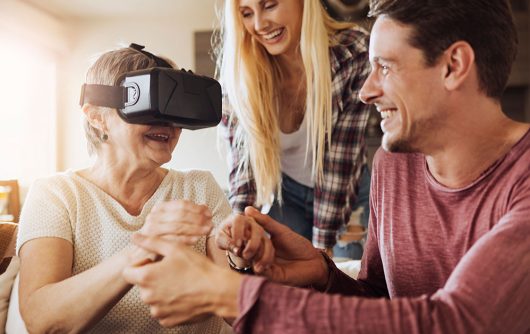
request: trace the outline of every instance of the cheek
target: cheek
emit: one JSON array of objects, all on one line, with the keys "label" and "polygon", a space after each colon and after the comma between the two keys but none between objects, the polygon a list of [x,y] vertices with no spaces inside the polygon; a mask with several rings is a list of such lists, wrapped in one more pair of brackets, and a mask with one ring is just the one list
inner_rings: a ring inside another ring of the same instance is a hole
[{"label": "cheek", "polygon": [[250,19],[245,19],[247,20],[243,20],[243,26],[245,30],[245,32],[251,35],[255,35],[253,33],[253,21]]}]

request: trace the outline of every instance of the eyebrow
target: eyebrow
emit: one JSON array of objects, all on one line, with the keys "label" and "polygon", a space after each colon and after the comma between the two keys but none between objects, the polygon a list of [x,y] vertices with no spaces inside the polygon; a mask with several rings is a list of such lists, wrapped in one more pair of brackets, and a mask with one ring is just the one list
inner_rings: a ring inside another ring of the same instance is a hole
[{"label": "eyebrow", "polygon": [[[260,0],[258,3],[258,5],[261,5],[259,6],[264,5],[262,4],[268,0]],[[245,5],[241,6],[240,4],[239,8],[241,9],[242,8],[247,8],[250,6]]]},{"label": "eyebrow", "polygon": [[379,63],[381,62],[390,63],[396,63],[394,62],[396,61],[391,58],[387,58],[378,56],[374,56],[371,61]]}]

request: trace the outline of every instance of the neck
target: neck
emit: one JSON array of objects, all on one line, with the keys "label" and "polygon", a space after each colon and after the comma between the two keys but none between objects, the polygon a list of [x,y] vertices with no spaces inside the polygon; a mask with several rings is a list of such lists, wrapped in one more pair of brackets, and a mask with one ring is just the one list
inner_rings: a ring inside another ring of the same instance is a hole
[{"label": "neck", "polygon": [[515,122],[504,115],[499,105],[495,104],[495,108],[473,108],[480,111],[474,115],[470,112],[466,114],[466,110],[461,110],[457,115],[460,119],[450,121],[458,126],[449,129],[446,133],[437,135],[445,141],[438,144],[437,148],[425,153],[429,170],[435,179],[440,183],[450,188],[461,188],[467,186],[478,178],[499,159],[509,152],[516,143],[529,130],[529,124]]},{"label": "neck", "polygon": [[280,68],[282,74],[286,80],[295,80],[299,82],[301,77],[305,77],[305,71],[301,55],[299,51],[292,55],[287,55],[283,54],[277,57]]},{"label": "neck", "polygon": [[98,161],[91,168],[81,171],[81,175],[93,183],[116,200],[131,214],[138,215],[145,204],[154,193],[167,173],[167,170],[160,168],[141,168],[130,166],[121,168],[115,165],[110,165],[98,159]]}]

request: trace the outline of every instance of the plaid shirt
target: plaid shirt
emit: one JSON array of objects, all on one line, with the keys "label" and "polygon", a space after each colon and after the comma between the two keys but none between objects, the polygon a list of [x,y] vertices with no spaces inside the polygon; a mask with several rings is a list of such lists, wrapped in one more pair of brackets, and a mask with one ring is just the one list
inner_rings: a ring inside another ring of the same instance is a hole
[{"label": "plaid shirt", "polygon": [[[335,36],[339,44],[330,48],[330,57],[332,76],[332,125],[332,136],[330,148],[326,145],[323,169],[323,181],[315,183],[314,192],[313,245],[319,248],[331,247],[336,244],[337,231],[348,222],[352,211],[352,206],[356,201],[362,165],[366,162],[366,147],[364,137],[369,114],[369,106],[363,104],[358,97],[359,91],[370,71],[367,46],[369,37],[363,29],[342,30]],[[256,198],[256,187],[250,166],[247,170],[238,169],[238,165],[242,158],[242,153],[235,144],[234,135],[236,130],[240,131],[235,115],[231,115],[231,107],[225,97],[223,104],[223,116],[220,127],[221,132],[229,144],[230,183],[229,198],[233,209],[238,212],[242,212],[246,206],[254,205]]]}]

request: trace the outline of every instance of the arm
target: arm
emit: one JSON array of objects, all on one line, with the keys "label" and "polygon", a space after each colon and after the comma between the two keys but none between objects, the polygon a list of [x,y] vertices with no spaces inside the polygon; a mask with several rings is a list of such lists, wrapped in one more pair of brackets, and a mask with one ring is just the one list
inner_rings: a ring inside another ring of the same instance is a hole
[{"label": "arm", "polygon": [[[114,252],[107,258],[89,269],[75,275],[72,271],[74,251],[74,232],[72,226],[82,219],[85,224],[89,223],[88,218],[75,215],[77,203],[71,189],[60,183],[62,179],[55,178],[48,181],[38,183],[30,190],[21,218],[19,237],[21,263],[20,286],[21,313],[30,331],[39,332],[57,331],[62,332],[76,332],[88,330],[112,308],[132,286],[122,279],[121,272],[133,257],[128,247],[120,251]],[[161,221],[158,232],[163,234],[178,231],[184,242],[196,242],[200,235],[206,235],[211,229],[211,216],[205,206],[189,206],[185,203],[175,203],[183,217],[177,227],[165,223],[173,211],[160,208],[149,219],[157,222]],[[140,260],[145,262],[145,254],[141,254]],[[150,224],[146,224],[147,231],[151,229]]]},{"label": "arm", "polygon": [[[500,333],[524,333],[529,327],[527,312],[530,308],[530,244],[526,240],[530,232],[528,199],[518,202],[523,210],[510,212],[490,231],[474,244],[461,260],[444,286],[434,294],[389,300],[385,298],[371,299],[324,294],[309,290],[282,286],[268,282],[264,278],[247,276],[243,277],[213,265],[210,261],[175,243],[170,243],[162,239],[148,238],[138,235],[133,241],[144,249],[166,255],[162,261],[138,268],[130,267],[123,272],[129,282],[137,284],[151,297],[143,300],[152,305],[151,310],[160,316],[161,323],[170,326],[187,321],[200,314],[213,312],[221,316],[238,316],[234,325],[237,332],[266,333],[306,332],[337,333]],[[297,269],[306,271],[298,277],[309,277],[312,283],[325,281],[321,274],[328,268],[311,261]],[[308,252],[310,247],[301,247]]]},{"label": "arm", "polygon": [[120,272],[125,266],[128,250],[127,248],[86,271],[73,276],[74,240],[73,227],[78,219],[89,219],[75,215],[77,205],[75,187],[71,187],[63,175],[35,181],[28,193],[20,220],[17,245],[17,252],[20,257],[20,312],[30,332],[77,332],[86,330],[94,324],[130,289],[130,285],[120,278]]},{"label": "arm", "polygon": [[528,314],[530,307],[530,245],[527,241],[530,230],[526,215],[509,214],[471,248],[461,260],[444,286],[431,296],[426,295],[408,298],[384,299],[367,299],[321,294],[311,291],[280,286],[255,278],[244,278],[239,297],[239,308],[242,313],[233,326],[237,332],[268,333],[285,333],[287,328],[296,332],[349,333],[517,333],[523,333],[529,329]]},{"label": "arm", "polygon": [[48,332],[80,332],[85,331],[97,323],[127,292],[132,287],[121,278],[121,272],[127,263],[127,257],[128,249],[124,250],[85,272],[72,276],[73,254],[73,248],[71,243],[63,239],[57,238],[39,238],[26,242],[19,252],[21,261],[20,274],[20,308],[22,316],[29,332],[41,333]]},{"label": "arm", "polygon": [[[348,54],[351,58],[343,59],[336,55],[338,65],[333,65],[333,87],[341,87],[340,92],[334,92],[333,133],[330,147],[325,151],[324,170],[324,182],[316,183],[314,197],[313,246],[320,248],[330,248],[335,245],[337,230],[348,221],[352,211],[351,207],[356,202],[358,189],[358,185],[363,165],[366,161],[366,151],[364,139],[365,131],[369,115],[370,107],[359,100],[358,93],[370,70],[366,47],[362,38],[358,37],[359,41],[350,45],[347,50],[343,50],[339,54]],[[336,46],[340,48],[347,48],[344,46]]]},{"label": "arm", "polygon": [[235,134],[238,129],[238,121],[234,113],[226,95],[223,95],[223,113],[221,122],[218,128],[220,135],[227,144],[226,146],[228,150],[227,157],[229,168],[229,196],[230,203],[235,212],[241,213],[246,206],[254,205],[256,198],[256,188],[253,176],[250,167],[246,169],[240,168],[240,163],[243,158],[240,146],[245,143],[236,143]]}]

